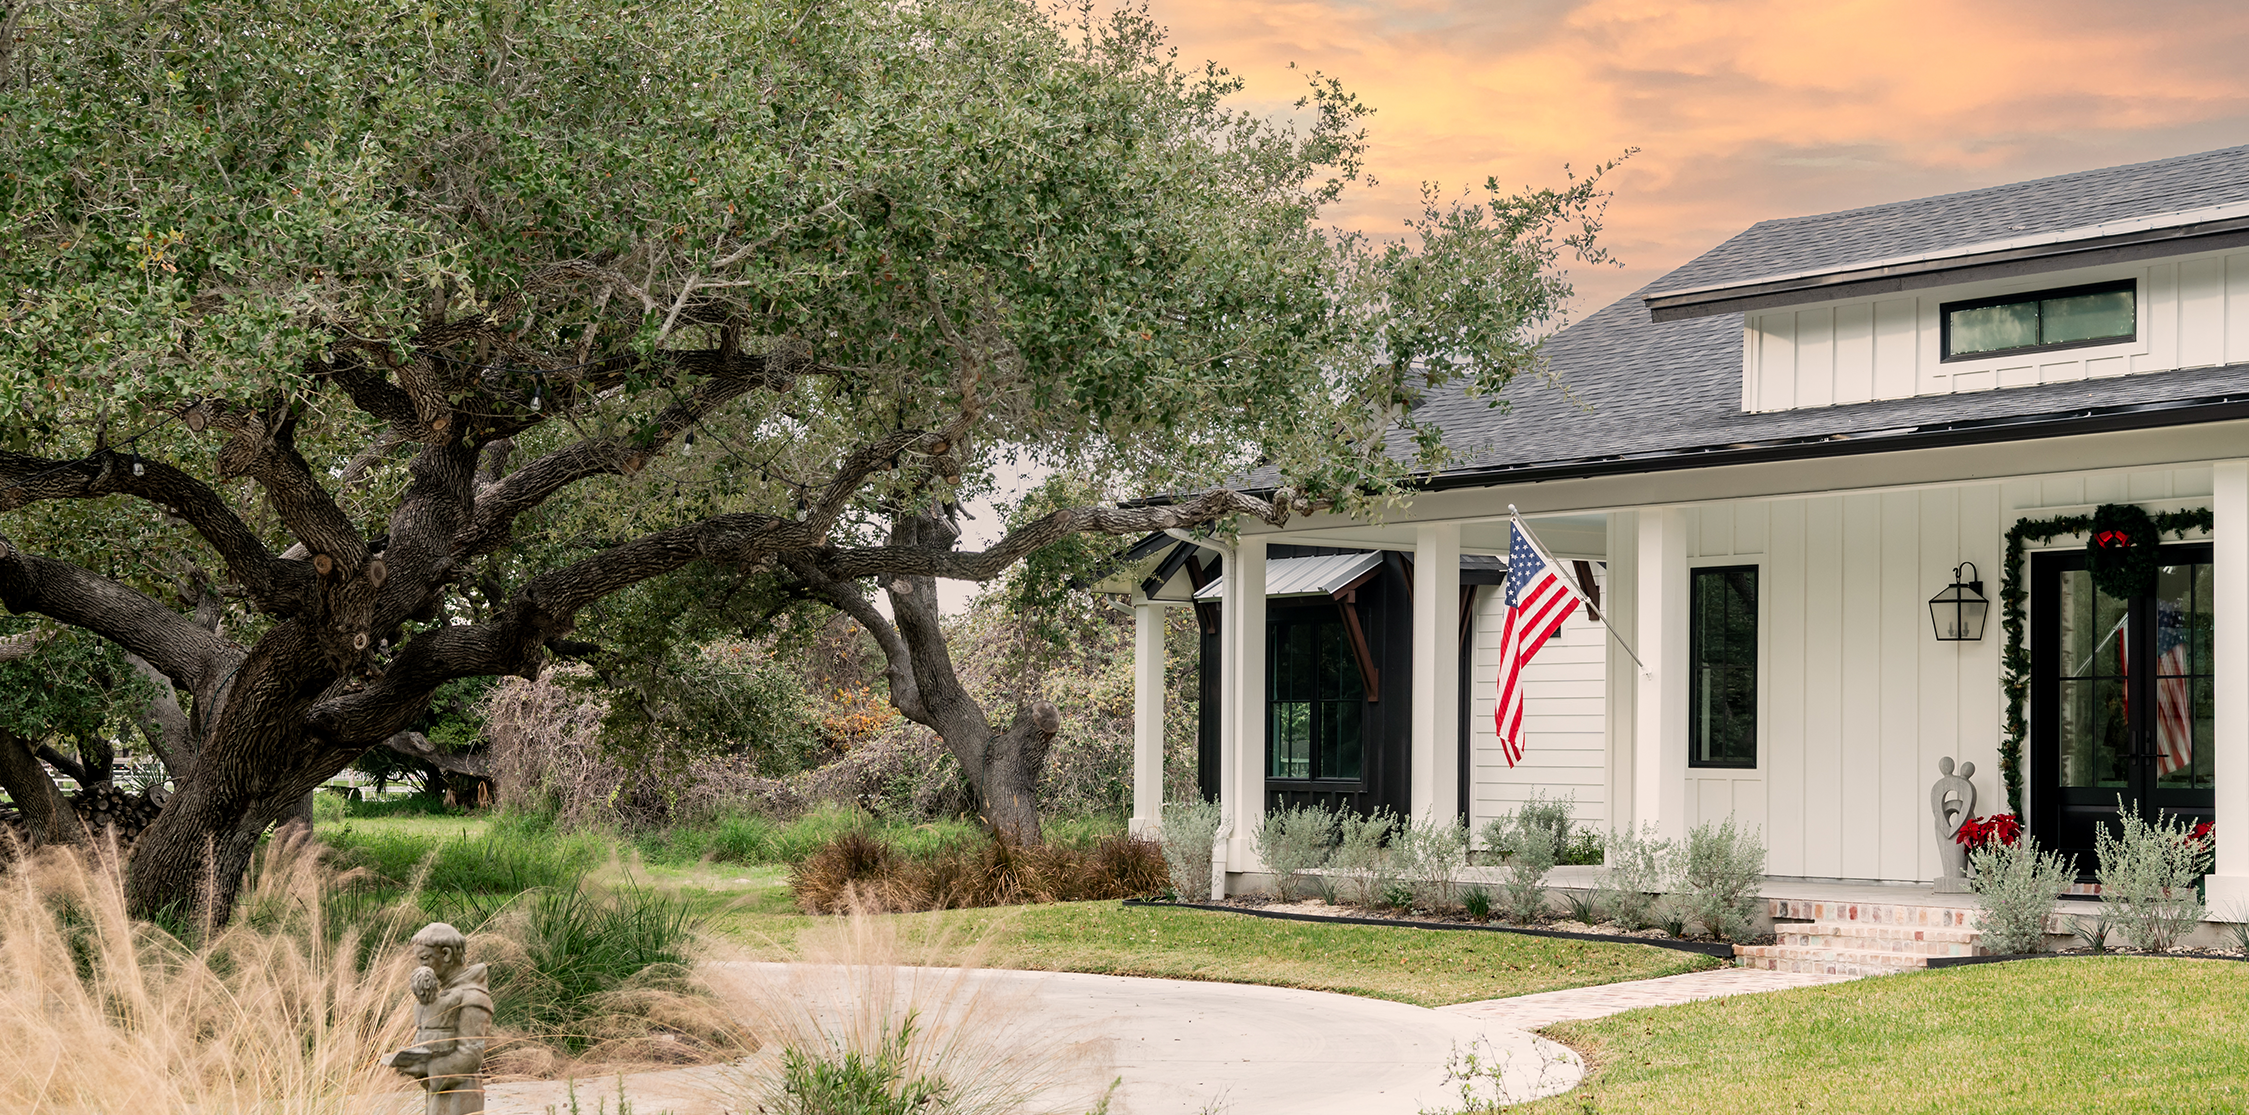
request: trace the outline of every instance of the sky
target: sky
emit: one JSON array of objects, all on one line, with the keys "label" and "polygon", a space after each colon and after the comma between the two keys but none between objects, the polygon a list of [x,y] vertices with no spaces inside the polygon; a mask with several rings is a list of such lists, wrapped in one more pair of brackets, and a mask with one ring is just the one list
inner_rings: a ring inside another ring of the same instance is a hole
[{"label": "sky", "polygon": [[2202,2],[1772,2],[1684,3],[1655,0],[1203,0],[1150,0],[1185,63],[1213,59],[1249,81],[1243,107],[1286,112],[1310,70],[1335,76],[1378,111],[1367,121],[1375,186],[1327,214],[1339,227],[1395,234],[1428,180],[1454,191],[1496,178],[1508,191],[1563,183],[1565,163],[1581,170],[1638,148],[1607,180],[1613,188],[1604,239],[1624,267],[1574,270],[1580,316],[1625,295],[1760,219],[1818,213],[2249,143],[2249,4]]},{"label": "sky", "polygon": [[[2067,0],[1970,3],[1928,0],[1669,2],[1658,0],[1148,0],[1189,68],[1211,59],[1247,80],[1240,107],[1285,116],[1313,71],[1337,77],[1377,111],[1367,120],[1373,188],[1360,190],[1325,215],[1337,227],[1394,236],[1430,181],[1455,194],[1495,178],[1507,192],[1565,183],[1565,166],[1584,170],[1638,148],[1605,179],[1612,192],[1602,238],[1622,267],[1573,268],[1575,318],[1621,298],[1759,220],[1820,213],[2249,143],[2249,4],[2180,0],[2156,4]],[[988,544],[998,517],[976,504],[963,546]],[[948,610],[959,610],[976,586],[941,584]]]}]

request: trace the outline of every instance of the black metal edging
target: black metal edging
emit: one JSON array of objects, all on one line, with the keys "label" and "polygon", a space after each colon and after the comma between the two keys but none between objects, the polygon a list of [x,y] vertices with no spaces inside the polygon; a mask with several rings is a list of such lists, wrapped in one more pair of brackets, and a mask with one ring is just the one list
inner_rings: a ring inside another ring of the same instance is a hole
[{"label": "black metal edging", "polygon": [[1139,899],[1123,899],[1124,906],[1160,908],[1176,908],[1236,914],[1280,920],[1393,928],[1496,932],[1539,937],[1605,943],[1637,944],[1728,959],[1735,958],[1734,946],[1729,943],[1709,943],[1667,939],[1578,933],[1504,926],[1447,922],[1424,922],[1342,916],[1331,916],[1262,910],[1257,908]]},{"label": "black metal edging", "polygon": [[2235,956],[2218,954],[2158,955],[2109,951],[2097,953],[2090,952],[2008,954],[1940,957],[1927,958],[1926,967],[1933,969],[2028,960],[2111,958],[2147,959],[2210,960],[2241,962],[2249,960],[2249,955]]}]

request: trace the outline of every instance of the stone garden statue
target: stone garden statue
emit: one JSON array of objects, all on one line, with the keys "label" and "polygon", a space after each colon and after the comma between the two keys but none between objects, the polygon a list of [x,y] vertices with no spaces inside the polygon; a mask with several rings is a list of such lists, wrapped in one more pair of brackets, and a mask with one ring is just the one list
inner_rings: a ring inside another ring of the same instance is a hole
[{"label": "stone garden statue", "polygon": [[415,1000],[416,1044],[385,1056],[382,1063],[422,1082],[427,1094],[427,1115],[465,1115],[484,1111],[482,1071],[493,1006],[487,983],[486,964],[466,964],[466,939],[460,931],[447,923],[431,923],[411,939],[419,966],[411,974],[409,986]]},{"label": "stone garden statue", "polygon": [[1973,816],[1977,792],[1971,780],[1975,770],[1973,762],[1960,763],[1956,774],[1953,758],[1943,757],[1937,765],[1941,776],[1932,786],[1930,798],[1938,844],[1941,874],[1933,889],[1940,893],[1964,893],[1970,890],[1967,877],[1968,849],[1957,842],[1957,835],[1963,824]]}]

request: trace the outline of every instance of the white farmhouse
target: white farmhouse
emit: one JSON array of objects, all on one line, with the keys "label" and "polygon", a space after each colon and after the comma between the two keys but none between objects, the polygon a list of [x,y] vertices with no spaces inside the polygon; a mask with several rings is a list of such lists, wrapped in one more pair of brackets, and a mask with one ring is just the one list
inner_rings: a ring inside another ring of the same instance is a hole
[{"label": "white farmhouse", "polygon": [[[1247,521],[1233,550],[1150,538],[1125,581],[1143,615],[1139,820],[1159,809],[1159,608],[1196,605],[1205,631],[1202,782],[1234,818],[1228,873],[1258,870],[1248,835],[1270,803],[1315,800],[1422,816],[1456,810],[1476,825],[1535,790],[1573,792],[1582,821],[1604,828],[1649,823],[1670,836],[1728,814],[1764,830],[1775,878],[1839,884],[1925,884],[1941,873],[1928,793],[1943,759],[1974,763],[1980,815],[2021,807],[2028,829],[2091,871],[2093,830],[2124,804],[2217,822],[2211,909],[2249,909],[2249,146],[1824,215],[1762,222],[1553,338],[1546,349],[1564,393],[1524,380],[1504,412],[1463,396],[1424,404],[1469,463],[1431,478],[1408,511],[1379,526],[1318,514],[1277,530]],[[1493,739],[1494,661],[1510,503],[1594,593],[1622,640],[1580,614],[1540,656],[1528,683],[1526,761],[1510,769]],[[2104,524],[2135,507],[2166,527],[2143,589],[2115,598],[2088,573],[2088,520],[2105,508]],[[1990,604],[1979,638],[1931,605],[1966,582]]]}]

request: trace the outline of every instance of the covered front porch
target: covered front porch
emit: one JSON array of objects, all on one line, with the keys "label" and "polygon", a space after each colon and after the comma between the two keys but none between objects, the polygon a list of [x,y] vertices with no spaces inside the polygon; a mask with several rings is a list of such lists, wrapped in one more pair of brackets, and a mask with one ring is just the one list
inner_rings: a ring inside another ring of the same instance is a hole
[{"label": "covered front porch", "polygon": [[[2022,808],[2045,844],[2061,839],[2053,807],[2069,792],[2133,791],[2101,771],[2071,770],[2065,744],[2034,735],[2042,720],[2027,689],[2019,713],[2033,730],[2011,738],[2003,590],[2009,529],[2125,501],[2157,513],[2207,507],[2212,529],[2165,543],[2194,547],[2209,650],[2193,672],[2207,694],[2189,761],[2164,777],[2197,795],[2217,829],[2217,868],[2206,884],[2212,910],[2249,909],[2249,620],[2249,461],[2212,454],[2228,431],[2217,427],[2082,445],[2058,443],[1720,470],[1431,491],[1393,521],[1371,525],[1315,515],[1280,532],[1247,525],[1236,540],[1174,540],[1223,577],[1155,576],[1172,549],[1125,577],[1138,620],[1139,693],[1133,827],[1144,832],[1160,818],[1164,705],[1162,609],[1193,606],[1202,587],[1215,676],[1205,688],[1205,780],[1231,825],[1220,851],[1229,887],[1254,886],[1261,871],[1252,839],[1277,791],[1269,748],[1272,602],[1266,592],[1276,546],[1385,553],[1412,573],[1402,652],[1381,663],[1383,700],[1400,701],[1401,812],[1418,818],[1460,816],[1472,829],[1535,792],[1572,795],[1580,825],[1680,838],[1696,824],[1730,817],[1763,831],[1774,887],[1926,886],[1942,872],[1928,796],[1942,759],[1972,765],[1977,815]],[[1525,763],[1511,769],[1498,758],[1491,731],[1492,680],[1478,655],[1499,611],[1498,589],[1463,583],[1463,557],[1503,558],[1511,501],[1558,560],[1589,565],[1603,614],[1620,638],[1579,616],[1543,655],[1577,656],[1575,669],[1531,685]],[[1755,680],[1745,747],[1712,747],[1708,655],[1698,656],[1696,603],[1728,576],[1749,585],[1754,654],[1745,665]],[[1993,612],[1983,639],[1956,643],[1934,637],[1928,603],[1965,560],[1983,572]],[[2083,551],[2082,535],[2031,544],[2020,566],[2025,600],[2042,555]],[[1631,494],[1661,502],[1609,502]]]}]

